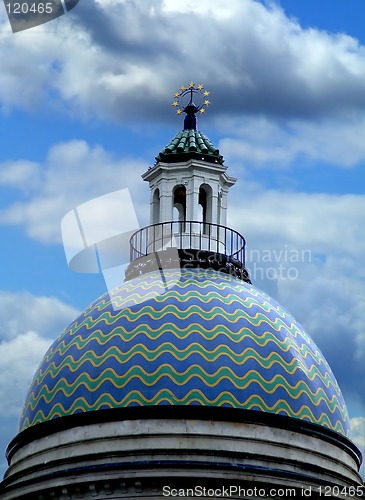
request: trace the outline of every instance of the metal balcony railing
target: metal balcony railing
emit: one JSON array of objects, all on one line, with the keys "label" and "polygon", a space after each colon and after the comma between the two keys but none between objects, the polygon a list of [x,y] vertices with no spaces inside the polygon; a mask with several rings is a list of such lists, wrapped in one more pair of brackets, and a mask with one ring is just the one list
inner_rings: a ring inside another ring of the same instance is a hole
[{"label": "metal balcony railing", "polygon": [[130,237],[130,264],[126,272],[126,280],[152,270],[178,267],[185,268],[211,268],[231,274],[245,281],[250,282],[245,265],[245,239],[241,234],[234,230],[225,226],[198,221],[171,221],[150,225],[137,231]]}]

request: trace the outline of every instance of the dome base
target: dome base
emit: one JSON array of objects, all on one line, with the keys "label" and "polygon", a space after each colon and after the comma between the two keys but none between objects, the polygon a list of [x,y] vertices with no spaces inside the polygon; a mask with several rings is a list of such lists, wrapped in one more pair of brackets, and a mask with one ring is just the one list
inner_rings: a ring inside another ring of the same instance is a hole
[{"label": "dome base", "polygon": [[[271,416],[258,412],[219,408],[161,406],[148,408],[137,407],[75,415],[36,426],[21,433],[8,448],[10,466],[0,490],[2,500],[54,498],[58,499],[91,498],[161,498],[173,490],[231,488],[231,498],[242,498],[242,491],[248,489],[265,490],[269,499],[274,489],[290,488],[299,498],[303,488],[314,493],[327,485],[337,489],[360,488],[362,483],[357,472],[360,460],[358,450],[348,439],[320,426],[280,416]],[[251,498],[263,498],[261,493]],[[346,498],[340,494],[335,498]]]}]

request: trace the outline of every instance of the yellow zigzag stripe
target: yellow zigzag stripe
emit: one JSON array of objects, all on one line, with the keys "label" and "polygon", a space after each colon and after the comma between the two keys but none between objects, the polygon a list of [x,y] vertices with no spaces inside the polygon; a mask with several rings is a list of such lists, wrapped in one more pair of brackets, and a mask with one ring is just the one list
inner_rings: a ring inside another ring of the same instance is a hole
[{"label": "yellow zigzag stripe", "polygon": [[342,423],[339,419],[333,424],[326,413],[322,412],[318,418],[315,417],[312,411],[308,406],[304,405],[296,412],[290,407],[286,401],[281,399],[277,401],[271,406],[266,404],[260,396],[252,395],[242,404],[231,393],[223,392],[213,400],[209,400],[200,390],[193,390],[188,393],[182,398],[177,398],[169,389],[162,389],[152,399],[147,399],[138,391],[133,391],[125,396],[121,401],[117,401],[112,395],[102,395],[91,407],[84,398],[78,398],[67,411],[60,402],[52,410],[47,416],[39,409],[31,423],[28,418],[24,420],[23,428],[48,420],[66,415],[74,414],[79,411],[96,411],[102,407],[108,406],[110,408],[126,407],[134,404],[141,405],[158,405],[166,401],[173,405],[198,403],[204,406],[216,406],[229,405],[233,407],[247,409],[251,410],[256,407],[262,411],[277,414],[285,414],[290,417],[294,417],[304,420],[308,420],[345,434]]},{"label": "yellow zigzag stripe", "polygon": [[[81,370],[84,363],[88,362],[97,368],[106,362],[112,357],[121,364],[127,363],[135,356],[140,355],[147,361],[154,361],[166,353],[172,355],[175,359],[179,361],[188,359],[192,354],[197,354],[204,358],[207,362],[215,362],[220,356],[228,356],[235,365],[243,365],[251,359],[255,360],[263,369],[270,369],[276,362],[289,375],[293,375],[298,369],[305,373],[307,379],[313,381],[318,377],[327,388],[331,386],[340,396],[340,391],[338,385],[333,383],[331,375],[327,372],[323,375],[313,363],[310,367],[303,367],[302,363],[299,363],[297,358],[292,358],[290,363],[286,362],[279,353],[272,352],[266,357],[259,357],[256,351],[249,347],[238,353],[236,353],[228,346],[223,345],[217,346],[213,350],[209,351],[199,344],[194,342],[182,350],[177,349],[175,345],[170,342],[164,342],[155,349],[149,349],[144,345],[140,343],[135,345],[128,351],[121,351],[117,346],[113,346],[106,350],[102,355],[98,355],[93,351],[87,351],[76,361],[71,354],[63,358],[61,364],[57,366],[54,362],[50,363],[45,371],[40,373],[35,380],[38,386],[39,386],[48,374],[54,379],[58,377],[59,375],[66,367],[73,373]],[[287,345],[286,352],[291,348]]]},{"label": "yellow zigzag stripe", "polygon": [[[34,393],[30,394],[26,405],[34,410],[42,399],[48,404],[53,400],[56,393],[60,390],[67,397],[72,397],[82,383],[91,392],[97,391],[106,381],[110,381],[116,388],[121,389],[130,384],[133,378],[137,378],[146,386],[151,387],[157,384],[161,378],[168,377],[175,385],[182,386],[186,385],[192,378],[197,377],[208,387],[215,387],[224,379],[229,379],[230,383],[242,391],[246,389],[253,383],[257,383],[264,392],[271,395],[280,387],[284,389],[292,399],[298,400],[301,395],[305,394],[311,401],[314,406],[318,406],[323,402],[332,414],[340,404],[334,394],[331,399],[320,386],[314,393],[304,381],[300,380],[293,386],[280,374],[276,374],[270,380],[265,380],[260,373],[255,370],[250,370],[242,377],[238,376],[228,367],[221,367],[211,375],[198,365],[194,364],[183,372],[179,373],[170,365],[164,364],[157,368],[154,372],[148,373],[141,367],[132,367],[122,376],[118,375],[113,368],[106,368],[95,381],[87,373],[83,373],[71,385],[64,377],[58,381],[53,389],[49,391],[47,386],[43,386],[38,396],[34,399]],[[229,372],[230,376],[219,374],[223,371]],[[144,377],[134,373],[138,369]],[[74,390],[66,392],[65,387]],[[197,373],[190,373],[197,368]],[[182,378],[181,382],[174,377]],[[250,380],[251,375],[256,376]],[[214,378],[213,382],[208,381]],[[296,392],[295,396],[291,391]],[[107,373],[112,375],[107,377]],[[330,408],[330,404],[335,408]],[[151,383],[146,378],[151,380]]]},{"label": "yellow zigzag stripe", "polygon": [[[177,339],[185,339],[194,334],[199,334],[205,342],[213,340],[220,335],[227,337],[230,342],[237,344],[244,342],[244,337],[248,335],[253,342],[260,347],[265,347],[269,342],[273,342],[280,350],[286,352],[291,348],[300,353],[304,359],[309,355],[319,364],[323,364],[330,371],[328,364],[324,359],[319,350],[313,352],[308,345],[304,342],[300,345],[289,337],[285,337],[280,341],[272,332],[265,332],[264,336],[256,336],[255,333],[245,327],[241,328],[233,333],[224,325],[216,325],[210,330],[196,323],[192,323],[182,329],[178,328],[174,323],[165,323],[154,330],[149,324],[143,323],[136,326],[132,332],[127,332],[121,325],[116,327],[112,332],[106,334],[100,329],[95,329],[90,336],[84,339],[79,335],[74,336],[69,344],[66,344],[64,340],[60,341],[57,347],[46,354],[45,359],[47,362],[57,353],[61,356],[74,346],[77,350],[83,350],[90,342],[94,341],[103,346],[118,336],[123,344],[131,341],[139,335],[143,333],[149,340],[157,340],[168,332]],[[149,333],[156,333],[153,336]]]},{"label": "yellow zigzag stripe", "polygon": [[113,304],[119,304],[122,306],[124,302],[130,303],[135,297],[137,298],[136,305],[140,304],[140,299],[146,299],[150,296],[156,299],[156,302],[161,303],[173,299],[181,303],[185,303],[195,298],[200,303],[206,304],[214,300],[220,301],[223,305],[230,305],[236,302],[240,307],[243,306],[248,307],[248,303],[258,307],[267,312],[273,312],[284,318],[291,317],[291,315],[267,301],[258,302],[255,297],[243,297],[235,293],[230,293],[224,296],[218,291],[212,290],[207,294],[203,294],[199,291],[195,290],[188,290],[184,293],[174,290],[170,290],[169,292],[162,295],[150,294],[141,294],[136,291],[132,292],[125,298],[117,296],[113,298]]},{"label": "yellow zigzag stripe", "polygon": [[[223,286],[216,281],[200,282],[193,279],[183,282],[179,281],[176,287],[178,291],[173,288],[166,293],[160,283],[152,282],[149,286],[145,287],[141,286],[142,284],[126,287],[125,285],[119,288],[112,294],[113,298],[113,302],[119,298],[117,293],[128,292],[127,298],[123,299],[129,303],[134,293],[139,299],[144,298],[146,294],[139,294],[138,290],[152,290],[151,296],[154,297],[159,290],[161,291],[155,299],[162,303],[172,297],[182,301],[181,296],[186,297],[198,295],[198,300],[204,300],[204,298],[212,294],[216,294],[218,299],[225,302],[225,297],[220,294],[220,290],[229,288],[230,296],[235,296],[236,300],[240,303],[253,298],[249,296],[245,298],[239,296],[243,291],[246,295],[247,291],[243,285],[234,287],[232,292],[232,285],[223,282]],[[269,296],[252,288],[248,293],[255,297],[259,297],[259,301],[256,300],[257,306],[265,308],[270,311],[274,311],[284,317],[290,315],[282,308],[278,305],[273,305]],[[110,305],[110,300],[107,300],[104,294],[99,302],[90,306],[89,311],[94,309],[99,311],[101,303],[105,306]],[[213,288],[218,290],[210,290],[208,294],[202,294],[194,289],[197,289]],[[181,292],[186,288],[188,290],[184,293]]]},{"label": "yellow zigzag stripe", "polygon": [[[83,321],[78,328],[73,328],[73,324],[69,330],[71,335],[75,334],[78,329],[84,326],[86,330],[91,330],[95,329],[96,324],[105,323],[110,326],[119,321],[123,317],[127,322],[132,324],[136,321],[139,326],[142,318],[147,316],[154,321],[162,320],[167,314],[171,314],[181,319],[186,320],[195,314],[201,318],[203,322],[214,320],[219,316],[232,325],[243,319],[256,328],[262,324],[267,324],[270,328],[279,333],[283,330],[294,337],[302,334],[295,324],[288,325],[282,322],[280,318],[276,317],[274,321],[270,321],[266,316],[258,312],[252,317],[246,315],[244,311],[236,309],[234,319],[232,313],[228,316],[224,309],[216,306],[209,311],[203,311],[195,305],[190,306],[182,313],[176,306],[169,304],[157,312],[149,306],[146,306],[141,310],[136,313],[132,312],[129,308],[124,309],[122,315],[114,317],[108,311],[99,316],[97,320]],[[149,329],[151,325],[147,325]]]},{"label": "yellow zigzag stripe", "polygon": [[[230,289],[237,289],[238,293],[246,288],[228,275],[223,278],[219,273],[214,271],[210,273],[197,273],[196,270],[191,272],[183,270],[181,275],[184,281],[176,281],[175,287],[181,290],[193,286],[202,289],[214,287],[221,290]],[[161,281],[161,277],[159,273],[149,273],[150,280],[146,280],[146,276],[142,276],[117,288],[108,294],[104,294],[99,298],[99,302],[95,301],[86,311],[94,309],[99,310],[110,304],[110,297],[114,298],[123,290],[128,293],[134,292],[136,288],[145,291],[156,289],[161,293],[158,295],[165,295],[171,292],[173,289],[166,292],[164,287]],[[163,272],[167,278],[177,278],[180,276],[178,272]],[[200,281],[196,280],[197,274],[208,281]],[[262,292],[262,296],[269,297]],[[255,290],[253,287],[247,287],[250,289]],[[258,292],[256,295],[259,296]]]},{"label": "yellow zigzag stripe", "polygon": [[[283,316],[289,315],[285,310],[278,305],[274,307],[269,296],[263,292],[257,290],[253,287],[241,282],[237,282],[237,280],[227,275],[223,279],[220,273],[214,271],[201,273],[196,270],[191,271],[183,270],[182,275],[183,281],[177,281],[173,289],[166,292],[161,282],[159,273],[154,274],[157,279],[153,280],[152,272],[148,281],[145,276],[138,278],[117,288],[109,294],[105,294],[101,296],[99,302],[95,301],[85,312],[89,311],[93,309],[100,310],[109,305],[111,301],[110,302],[109,295],[114,299],[123,290],[128,293],[128,297],[132,293],[137,293],[136,289],[140,289],[143,291],[149,290],[162,292],[158,295],[162,298],[167,297],[172,293],[176,293],[175,288],[181,290],[188,289],[191,287],[198,288],[202,290],[213,287],[218,290],[229,290],[239,294],[243,292],[266,300],[268,305]],[[179,274],[175,272],[165,272],[165,277],[179,277]],[[195,278],[200,277],[205,281],[200,281]]]}]

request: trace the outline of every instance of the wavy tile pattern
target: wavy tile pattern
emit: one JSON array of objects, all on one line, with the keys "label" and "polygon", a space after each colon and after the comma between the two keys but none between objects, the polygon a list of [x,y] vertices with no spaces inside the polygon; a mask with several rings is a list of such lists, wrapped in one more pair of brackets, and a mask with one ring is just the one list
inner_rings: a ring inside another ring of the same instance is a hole
[{"label": "wavy tile pattern", "polygon": [[[318,424],[345,435],[349,434],[349,419],[343,398],[335,378],[322,354],[310,338],[289,313],[264,293],[244,282],[218,272],[194,269],[182,271],[181,277],[174,288],[166,292],[159,274],[151,273],[126,283],[92,303],[57,339],[46,354],[31,384],[20,421],[19,430],[56,418],[77,413],[140,405],[198,405],[231,407],[284,415]],[[179,272],[171,270],[168,278]]]}]

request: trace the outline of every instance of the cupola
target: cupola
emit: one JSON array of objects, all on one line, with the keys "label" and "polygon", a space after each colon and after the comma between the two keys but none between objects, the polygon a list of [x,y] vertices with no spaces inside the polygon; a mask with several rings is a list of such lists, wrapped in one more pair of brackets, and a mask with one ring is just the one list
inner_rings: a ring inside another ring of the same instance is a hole
[{"label": "cupola", "polygon": [[180,263],[180,267],[215,269],[235,276],[247,282],[251,282],[245,267],[245,238],[233,229],[227,227],[227,201],[229,189],[236,183],[236,179],[229,176],[222,156],[219,151],[203,133],[197,130],[197,113],[204,114],[209,103],[209,93],[203,86],[190,83],[188,87],[182,86],[179,92],[175,93],[173,105],[179,115],[185,112],[184,127],[157,156],[155,165],[142,175],[143,180],[149,182],[150,192],[150,225],[135,233],[131,240],[131,264],[126,273],[126,278],[130,279],[155,268],[156,260],[155,255],[158,251],[158,257],[168,267],[177,267],[171,250],[177,248],[176,258]]}]

